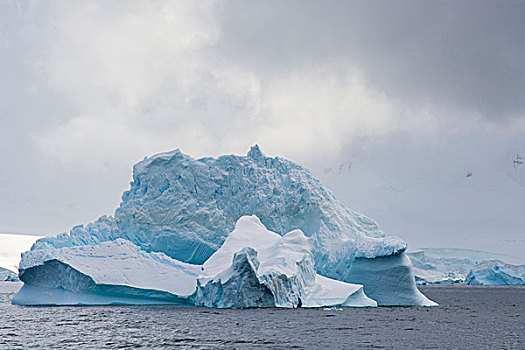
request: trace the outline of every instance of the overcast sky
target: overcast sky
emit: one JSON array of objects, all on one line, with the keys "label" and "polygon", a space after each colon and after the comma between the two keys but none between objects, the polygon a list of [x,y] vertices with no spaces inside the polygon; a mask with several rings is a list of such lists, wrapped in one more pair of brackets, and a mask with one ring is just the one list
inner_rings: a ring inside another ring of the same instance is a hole
[{"label": "overcast sky", "polygon": [[377,220],[387,233],[404,238],[411,247],[464,247],[524,256],[525,246],[525,164],[514,164],[517,154],[525,155],[525,2],[517,1],[127,1],[21,1],[0,1],[0,232],[51,234],[67,231],[73,225],[90,222],[103,214],[112,214],[130,183],[132,165],[147,155],[177,148],[193,156],[246,153],[251,144],[258,143],[267,154],[289,158],[313,170],[346,205]]}]

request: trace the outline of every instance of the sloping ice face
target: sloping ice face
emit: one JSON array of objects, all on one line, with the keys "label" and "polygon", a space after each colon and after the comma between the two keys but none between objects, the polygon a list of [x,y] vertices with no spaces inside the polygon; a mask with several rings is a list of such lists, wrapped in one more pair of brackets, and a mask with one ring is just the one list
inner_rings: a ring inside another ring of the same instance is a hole
[{"label": "sloping ice face", "polygon": [[162,253],[146,252],[128,240],[118,239],[98,244],[86,245],[55,249],[35,250],[24,253],[20,267],[20,278],[25,284],[12,301],[16,304],[41,305],[96,304],[170,304],[193,305],[189,298],[195,291],[197,278],[200,271],[199,266],[184,263],[171,258]]},{"label": "sloping ice face", "polygon": [[[175,260],[196,265],[204,264],[221,246],[239,218],[246,215],[256,215],[267,228],[281,236],[298,228],[311,240],[313,263],[317,273],[337,280],[364,285],[364,292],[382,305],[428,305],[433,304],[416,290],[409,259],[403,259],[407,244],[397,237],[386,237],[374,221],[347,208],[308,170],[285,159],[265,156],[258,146],[253,146],[246,156],[231,155],[214,158],[195,159],[177,150],[146,158],[134,166],[131,188],[123,194],[121,203],[114,216],[103,216],[93,223],[75,227],[68,233],[42,239],[36,242],[31,251],[97,244],[124,238],[147,252],[160,252]],[[386,268],[390,257],[395,263],[392,270]],[[376,264],[378,258],[386,258],[386,263]],[[370,273],[379,275],[382,279],[375,279]],[[376,280],[381,280],[384,287],[377,285]]]}]

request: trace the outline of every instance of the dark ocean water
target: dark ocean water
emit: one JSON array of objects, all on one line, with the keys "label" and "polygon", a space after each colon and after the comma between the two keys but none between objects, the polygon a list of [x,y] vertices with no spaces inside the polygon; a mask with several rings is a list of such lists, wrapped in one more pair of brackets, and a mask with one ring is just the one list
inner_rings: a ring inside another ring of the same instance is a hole
[{"label": "dark ocean water", "polygon": [[429,349],[525,349],[525,287],[424,286],[420,289],[432,299],[440,303],[439,307],[315,309],[263,309],[223,310],[166,306],[45,307],[24,307],[11,305],[10,301],[20,284],[1,282],[0,287],[0,349],[134,349],[171,349],[176,348],[199,349],[218,348],[245,349]]}]

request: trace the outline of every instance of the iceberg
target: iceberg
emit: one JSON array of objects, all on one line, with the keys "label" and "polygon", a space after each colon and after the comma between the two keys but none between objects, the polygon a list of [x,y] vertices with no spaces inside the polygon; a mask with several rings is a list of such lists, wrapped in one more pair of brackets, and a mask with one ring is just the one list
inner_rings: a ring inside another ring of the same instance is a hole
[{"label": "iceberg", "polygon": [[[414,272],[416,280],[418,284],[443,284],[464,283],[469,284],[469,275],[481,269],[491,269],[495,266],[507,266],[519,274],[520,266],[520,259],[514,257],[501,254],[472,250],[452,248],[420,248],[413,252],[407,253],[414,267]],[[507,284],[503,277],[502,279],[494,279],[493,283]]]},{"label": "iceberg", "polygon": [[[277,157],[267,157],[256,144],[245,156],[228,155],[217,158],[194,159],[178,150],[157,154],[134,165],[130,189],[123,194],[121,203],[113,216],[103,216],[93,223],[74,227],[70,232],[38,240],[27,254],[23,255],[21,265],[27,268],[20,276],[27,286],[35,285],[29,266],[37,266],[27,262],[46,251],[53,256],[62,249],[72,252],[94,246],[104,246],[120,239],[127,240],[145,253],[161,253],[176,262],[205,267],[205,272],[210,270],[209,261],[224,244],[240,218],[255,215],[266,229],[282,237],[298,229],[306,237],[311,245],[309,256],[303,263],[305,268],[311,264],[317,280],[330,279],[326,284],[313,284],[320,295],[333,296],[324,289],[331,282],[333,288],[341,287],[337,300],[346,295],[349,284],[363,285],[363,293],[381,305],[436,305],[417,290],[410,260],[405,256],[406,243],[399,238],[386,236],[374,221],[345,207],[310,171],[290,161]],[[232,269],[250,276],[254,282],[273,278],[270,273],[259,272],[256,266],[264,270],[266,256],[264,247],[247,246],[231,254]],[[219,289],[218,280],[201,277],[200,293],[214,293],[214,288]],[[279,283],[295,283],[306,275],[284,274]],[[287,297],[278,300],[276,305],[291,305],[295,300],[287,288]],[[259,293],[267,293],[262,286]],[[176,297],[185,297],[175,292]]]},{"label": "iceberg", "polygon": [[212,307],[295,307],[300,304],[304,307],[339,306],[377,306],[377,302],[365,296],[362,286],[333,280],[319,275],[314,270],[312,247],[308,238],[299,230],[294,230],[281,236],[266,229],[257,216],[246,216],[240,218],[234,230],[227,238],[222,247],[209,258],[202,267],[202,273],[198,280],[198,288],[196,298],[196,305]]},{"label": "iceberg", "polygon": [[479,265],[470,271],[465,280],[465,284],[472,285],[525,285],[525,265],[520,266],[516,265],[507,264],[497,261],[491,261]]},{"label": "iceberg", "polygon": [[6,269],[0,268],[0,282],[20,282],[20,279],[19,279],[17,274],[11,271]]}]

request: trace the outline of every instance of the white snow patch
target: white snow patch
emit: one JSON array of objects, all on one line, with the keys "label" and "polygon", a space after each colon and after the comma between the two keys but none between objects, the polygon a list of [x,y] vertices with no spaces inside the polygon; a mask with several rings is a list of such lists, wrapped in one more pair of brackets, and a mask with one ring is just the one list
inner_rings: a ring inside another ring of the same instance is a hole
[{"label": "white snow patch", "polygon": [[[203,266],[203,270],[199,279],[199,284],[204,289],[209,288],[204,295],[216,295],[215,291],[209,292],[214,288],[221,290],[220,298],[231,300],[217,300],[218,305],[234,305],[238,297],[238,292],[228,293],[232,289],[227,286],[231,279],[236,284],[238,270],[231,264],[236,254],[246,248],[252,248],[257,254],[251,257],[251,267],[258,277],[251,281],[251,285],[266,284],[272,292],[275,299],[275,306],[286,307],[296,307],[300,298],[303,307],[341,306],[377,306],[376,302],[366,296],[361,285],[346,283],[321,276],[314,271],[313,262],[312,246],[309,239],[299,230],[294,230],[281,236],[266,229],[255,215],[241,217],[238,221],[234,231],[229,235],[220,249],[210,257]],[[206,305],[216,305],[210,302],[202,301]],[[260,293],[260,289],[255,289],[255,293]]]}]

